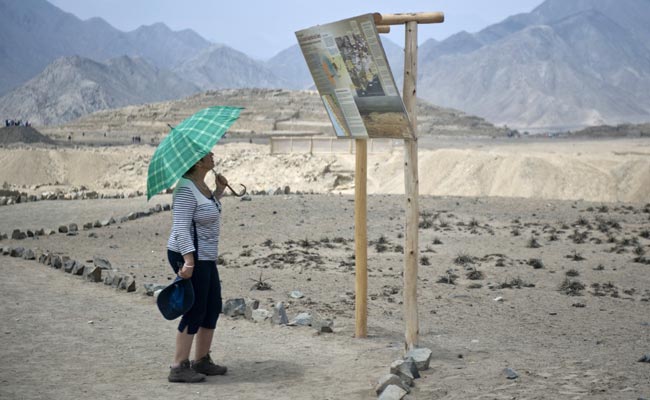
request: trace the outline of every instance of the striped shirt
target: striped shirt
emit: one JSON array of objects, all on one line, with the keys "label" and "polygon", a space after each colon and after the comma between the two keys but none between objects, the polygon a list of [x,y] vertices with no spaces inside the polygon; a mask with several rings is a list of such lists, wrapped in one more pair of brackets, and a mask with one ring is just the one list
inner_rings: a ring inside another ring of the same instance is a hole
[{"label": "striped shirt", "polygon": [[196,223],[196,231],[198,236],[199,260],[216,261],[218,254],[218,248],[220,231],[221,206],[220,201],[205,197],[190,179],[181,178],[174,191],[172,212],[173,224],[167,247],[170,250],[184,255],[195,251],[193,221]]}]

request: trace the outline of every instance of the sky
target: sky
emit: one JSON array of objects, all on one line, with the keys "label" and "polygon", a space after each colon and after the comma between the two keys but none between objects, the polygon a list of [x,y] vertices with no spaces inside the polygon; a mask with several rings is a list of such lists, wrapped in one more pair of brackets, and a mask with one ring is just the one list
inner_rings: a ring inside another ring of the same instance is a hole
[{"label": "sky", "polygon": [[[222,0],[47,0],[57,7],[84,20],[99,16],[119,30],[130,31],[144,25],[163,22],[173,30],[192,29],[204,38],[213,42],[225,44],[256,59],[265,60],[296,43],[295,31],[372,12],[393,13],[442,11],[445,15],[445,22],[440,24],[419,25],[417,40],[421,43],[430,38],[442,40],[453,34],[464,30],[473,33],[515,14],[530,12],[544,0],[444,0],[431,1],[417,0],[322,0],[317,2],[306,0],[238,0],[226,2]],[[404,46],[404,27],[392,26],[388,37],[397,44]]]}]

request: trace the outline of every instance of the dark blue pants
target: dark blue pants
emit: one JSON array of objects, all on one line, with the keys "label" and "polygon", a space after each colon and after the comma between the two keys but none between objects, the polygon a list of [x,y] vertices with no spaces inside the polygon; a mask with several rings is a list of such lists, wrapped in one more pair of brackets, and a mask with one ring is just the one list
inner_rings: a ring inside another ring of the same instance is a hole
[{"label": "dark blue pants", "polygon": [[[187,326],[187,334],[196,334],[200,327],[208,329],[215,329],[217,323],[218,317],[222,310],[221,286],[217,267],[215,261],[199,261],[195,253],[195,266],[191,280],[194,290],[195,300],[191,309],[186,313],[182,317],[178,327],[179,332],[183,332]],[[168,259],[173,270],[177,274],[179,270],[184,265],[184,260],[181,254],[168,250]]]}]

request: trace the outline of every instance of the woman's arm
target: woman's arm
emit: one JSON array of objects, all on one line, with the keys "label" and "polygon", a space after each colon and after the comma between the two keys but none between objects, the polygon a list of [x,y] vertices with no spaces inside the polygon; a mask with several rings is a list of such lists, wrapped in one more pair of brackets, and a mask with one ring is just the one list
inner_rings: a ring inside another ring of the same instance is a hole
[{"label": "woman's arm", "polygon": [[173,231],[179,248],[179,252],[183,255],[184,260],[184,264],[179,272],[179,276],[186,279],[192,276],[192,269],[195,263],[193,252],[196,250],[194,246],[191,234],[193,216],[198,203],[191,189],[186,187],[180,187],[175,194],[173,204]]},{"label": "woman's arm", "polygon": [[222,175],[218,173],[215,177],[215,182],[216,188],[213,194],[217,200],[220,200],[223,196],[223,194],[228,184],[228,180]]}]

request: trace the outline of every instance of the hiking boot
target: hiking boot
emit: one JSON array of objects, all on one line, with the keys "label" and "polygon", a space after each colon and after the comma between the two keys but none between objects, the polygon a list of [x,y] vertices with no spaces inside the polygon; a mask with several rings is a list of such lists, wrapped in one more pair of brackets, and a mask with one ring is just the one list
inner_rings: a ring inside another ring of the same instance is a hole
[{"label": "hiking boot", "polygon": [[201,382],[205,380],[205,375],[197,372],[191,368],[190,361],[185,359],[178,367],[172,367],[169,374],[168,379],[169,382],[175,382],[192,383]]},{"label": "hiking boot", "polygon": [[203,374],[208,376],[221,375],[225,375],[227,371],[227,367],[218,365],[213,362],[210,356],[210,352],[200,359],[193,362],[192,365],[192,369],[198,373]]}]

